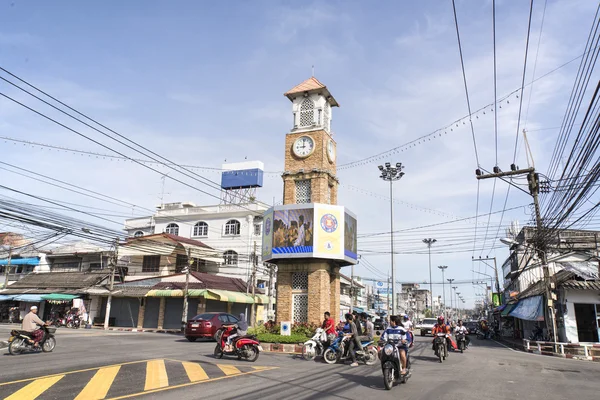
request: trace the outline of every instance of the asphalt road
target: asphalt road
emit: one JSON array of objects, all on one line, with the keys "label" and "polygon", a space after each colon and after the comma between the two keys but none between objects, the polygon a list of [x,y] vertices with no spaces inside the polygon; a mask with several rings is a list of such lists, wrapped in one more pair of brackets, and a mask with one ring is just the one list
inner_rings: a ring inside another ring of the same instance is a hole
[{"label": "asphalt road", "polygon": [[[0,398],[17,399],[58,399],[129,398],[156,399],[308,399],[394,399],[400,396],[404,399],[458,399],[462,400],[501,399],[598,399],[598,377],[600,373],[600,363],[561,359],[518,352],[489,341],[473,340],[473,346],[463,354],[451,353],[447,362],[440,364],[434,357],[430,345],[431,337],[419,338],[412,352],[413,374],[408,383],[394,387],[392,391],[385,391],[379,364],[372,366],[327,365],[320,361],[308,362],[294,355],[262,353],[255,364],[226,358],[219,361],[213,357],[214,342],[188,342],[180,336],[146,333],[110,332],[94,330],[71,330],[62,328],[57,331],[57,346],[54,352],[9,356],[6,348],[0,350]],[[0,325],[0,339],[6,339],[11,328]]]}]

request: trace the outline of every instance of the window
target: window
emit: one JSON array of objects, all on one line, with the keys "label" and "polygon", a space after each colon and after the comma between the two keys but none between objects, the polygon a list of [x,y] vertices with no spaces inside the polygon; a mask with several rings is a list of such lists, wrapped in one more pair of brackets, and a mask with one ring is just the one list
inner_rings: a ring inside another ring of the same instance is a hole
[{"label": "window", "polygon": [[296,202],[298,204],[307,203],[311,203],[311,180],[295,180]]},{"label": "window", "polygon": [[324,107],[324,118],[323,125],[324,129],[328,132],[330,131],[330,107],[328,103],[326,103]]},{"label": "window", "polygon": [[228,236],[236,235],[240,235],[240,222],[236,220],[229,220],[225,225],[225,230],[224,234]]},{"label": "window", "polygon": [[165,230],[165,233],[174,235],[178,236],[179,232],[179,227],[177,224],[173,223],[169,224],[168,224]]},{"label": "window", "polygon": [[311,99],[305,98],[300,105],[300,127],[308,127],[313,125],[314,121],[314,104]]},{"label": "window", "polygon": [[181,273],[184,268],[188,266],[188,259],[187,255],[183,254],[177,254],[176,259],[175,273]]},{"label": "window", "polygon": [[79,271],[80,266],[80,262],[79,261],[76,261],[72,262],[56,262],[52,264],[51,269],[52,272],[68,272]]},{"label": "window", "polygon": [[134,237],[136,238],[144,236],[144,232],[142,231],[137,231],[134,233]]},{"label": "window", "polygon": [[255,224],[254,227],[254,235],[259,236],[261,235],[261,224]]},{"label": "window", "polygon": [[226,314],[220,314],[218,318],[222,323],[229,323],[228,318]]},{"label": "window", "polygon": [[228,318],[230,323],[235,323],[239,322],[239,319],[232,315],[228,314]]},{"label": "window", "polygon": [[237,266],[238,264],[238,255],[234,250],[229,250],[225,252],[223,256],[225,265],[232,266]]},{"label": "window", "polygon": [[161,255],[150,255],[148,256],[143,256],[142,272],[159,272],[160,262]]},{"label": "window", "polygon": [[193,234],[193,236],[200,236],[204,237],[208,236],[208,224],[205,222],[199,222],[194,225]]}]

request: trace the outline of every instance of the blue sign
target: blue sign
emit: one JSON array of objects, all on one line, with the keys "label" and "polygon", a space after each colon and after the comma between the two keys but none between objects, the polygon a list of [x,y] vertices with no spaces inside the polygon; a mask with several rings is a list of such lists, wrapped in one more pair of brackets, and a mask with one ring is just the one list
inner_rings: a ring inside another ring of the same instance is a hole
[{"label": "blue sign", "polygon": [[379,281],[378,281],[376,285],[378,286],[376,287],[383,287],[383,282]]}]

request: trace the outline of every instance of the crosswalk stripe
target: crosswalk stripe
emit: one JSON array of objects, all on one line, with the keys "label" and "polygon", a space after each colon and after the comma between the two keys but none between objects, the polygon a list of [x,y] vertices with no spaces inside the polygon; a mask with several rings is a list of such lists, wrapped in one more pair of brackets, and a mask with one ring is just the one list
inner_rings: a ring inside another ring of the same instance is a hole
[{"label": "crosswalk stripe", "polygon": [[144,391],[160,388],[169,386],[167,373],[165,365],[164,360],[154,360],[147,363],[145,386]]},{"label": "crosswalk stripe", "polygon": [[106,396],[113,382],[120,370],[121,366],[116,366],[112,367],[104,368],[98,370],[97,372],[75,399],[76,400],[91,400],[104,399]]},{"label": "crosswalk stripe", "polygon": [[226,375],[233,375],[240,374],[241,372],[239,369],[233,366],[229,365],[217,364],[217,367]]},{"label": "crosswalk stripe", "polygon": [[44,392],[51,387],[66,375],[60,375],[42,379],[38,379],[32,382],[11,395],[11,396],[5,398],[5,400],[34,400]]},{"label": "crosswalk stripe", "polygon": [[209,378],[204,370],[199,364],[190,362],[181,362],[191,382],[197,382],[195,381],[205,380]]}]

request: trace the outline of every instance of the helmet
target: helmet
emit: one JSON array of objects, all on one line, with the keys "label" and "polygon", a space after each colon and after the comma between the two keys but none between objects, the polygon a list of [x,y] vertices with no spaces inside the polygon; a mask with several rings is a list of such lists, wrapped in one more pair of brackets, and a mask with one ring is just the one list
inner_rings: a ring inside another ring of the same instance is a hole
[{"label": "helmet", "polygon": [[445,320],[443,315],[439,315],[441,316],[438,316],[437,321],[438,319],[438,323],[444,323],[444,319]]},{"label": "helmet", "polygon": [[409,318],[408,314],[404,314],[403,317],[405,320],[408,320]]}]

